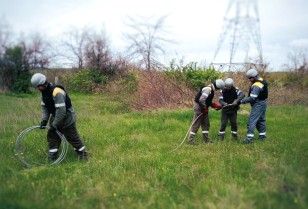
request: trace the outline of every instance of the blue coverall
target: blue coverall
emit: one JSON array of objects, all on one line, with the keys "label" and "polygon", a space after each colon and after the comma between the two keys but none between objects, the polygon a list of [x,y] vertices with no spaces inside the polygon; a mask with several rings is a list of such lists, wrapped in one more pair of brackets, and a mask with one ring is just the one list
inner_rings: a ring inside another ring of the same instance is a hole
[{"label": "blue coverall", "polygon": [[[261,139],[265,139],[266,137],[266,119],[267,97],[268,92],[267,88],[267,84],[266,81],[262,78],[257,76],[255,82],[251,85],[249,95],[240,102],[244,104],[246,103],[250,103],[252,107],[247,125],[247,136],[245,140],[249,142],[254,138],[254,130],[256,127],[259,133],[259,138]],[[262,93],[262,98],[260,97],[261,95]]]}]

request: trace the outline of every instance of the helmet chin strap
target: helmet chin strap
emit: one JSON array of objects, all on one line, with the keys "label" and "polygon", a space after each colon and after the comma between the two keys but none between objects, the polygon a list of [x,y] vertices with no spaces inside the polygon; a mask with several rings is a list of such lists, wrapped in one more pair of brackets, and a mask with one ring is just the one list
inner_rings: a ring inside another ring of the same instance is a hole
[{"label": "helmet chin strap", "polygon": [[46,88],[50,85],[47,81],[47,79],[44,85]]},{"label": "helmet chin strap", "polygon": [[213,84],[215,88],[215,90],[217,90],[216,81],[214,81]]}]

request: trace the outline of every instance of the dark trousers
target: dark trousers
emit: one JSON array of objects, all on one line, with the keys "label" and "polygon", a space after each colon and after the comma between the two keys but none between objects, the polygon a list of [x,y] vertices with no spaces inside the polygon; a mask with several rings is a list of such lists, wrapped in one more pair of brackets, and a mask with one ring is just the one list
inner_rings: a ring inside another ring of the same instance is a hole
[{"label": "dark trousers", "polygon": [[231,132],[233,136],[236,135],[237,135],[237,128],[238,130],[237,123],[237,111],[233,112],[235,113],[226,113],[222,112],[221,115],[221,121],[219,134],[220,136],[224,136],[225,134],[225,132],[228,121],[230,121],[231,127]]},{"label": "dark trousers", "polygon": [[[64,135],[68,142],[73,146],[76,151],[82,151],[84,148],[84,144],[80,137],[76,127],[76,125],[74,122],[72,125],[64,129],[60,128],[57,130],[60,132]],[[49,150],[49,152],[57,152],[61,144],[61,140],[57,133],[49,129],[47,135],[47,139]]]}]

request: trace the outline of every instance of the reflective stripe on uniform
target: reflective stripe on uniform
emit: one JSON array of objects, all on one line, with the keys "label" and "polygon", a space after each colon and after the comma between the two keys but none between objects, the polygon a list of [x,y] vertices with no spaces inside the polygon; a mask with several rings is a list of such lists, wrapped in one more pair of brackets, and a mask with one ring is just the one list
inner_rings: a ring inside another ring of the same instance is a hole
[{"label": "reflective stripe on uniform", "polygon": [[56,87],[53,91],[53,97],[54,97],[59,93],[63,94],[64,96],[65,94],[64,90],[58,87]]},{"label": "reflective stripe on uniform", "polygon": [[250,96],[255,98],[259,96],[255,94],[250,94]]},{"label": "reflective stripe on uniform", "polygon": [[65,103],[61,103],[59,104],[55,104],[55,107],[65,107]]},{"label": "reflective stripe on uniform", "polygon": [[189,133],[192,135],[196,135],[196,133],[192,132]]},{"label": "reflective stripe on uniform", "polygon": [[260,136],[265,136],[266,134],[266,132],[262,133],[259,133]]},{"label": "reflective stripe on uniform", "polygon": [[254,86],[258,86],[257,87],[261,88],[265,87],[263,86],[265,85],[260,82],[256,82],[252,85]]},{"label": "reflective stripe on uniform", "polygon": [[237,134],[237,132],[233,131],[230,132],[233,134]]},{"label": "reflective stripe on uniform", "polygon": [[85,148],[85,146],[84,146],[79,149],[77,150],[79,151],[83,151]]},{"label": "reflective stripe on uniform", "polygon": [[211,91],[211,87],[209,86],[207,86],[203,88],[202,91],[207,90]]},{"label": "reflective stripe on uniform", "polygon": [[254,134],[247,134],[247,137],[252,138],[254,137]]},{"label": "reflective stripe on uniform", "polygon": [[209,133],[209,131],[202,131],[202,133]]},{"label": "reflective stripe on uniform", "polygon": [[219,134],[225,134],[225,132],[221,132],[220,130]]},{"label": "reflective stripe on uniform", "polygon": [[50,149],[49,152],[54,153],[58,151],[58,149]]}]

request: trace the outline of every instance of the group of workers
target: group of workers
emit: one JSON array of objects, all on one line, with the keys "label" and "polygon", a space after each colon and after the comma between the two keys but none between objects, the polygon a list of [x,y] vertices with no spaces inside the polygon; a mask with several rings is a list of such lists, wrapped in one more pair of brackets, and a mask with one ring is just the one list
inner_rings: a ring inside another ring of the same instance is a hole
[{"label": "group of workers", "polygon": [[[266,138],[266,113],[268,93],[268,89],[266,80],[259,76],[257,71],[254,69],[247,70],[246,77],[251,81],[251,85],[247,98],[244,93],[234,85],[233,79],[229,78],[224,81],[221,79],[217,79],[212,83],[204,87],[202,87],[195,97],[194,102],[194,116],[188,140],[188,144],[194,145],[198,144],[195,137],[200,125],[202,130],[202,137],[205,143],[210,143],[212,142],[209,136],[210,121],[209,118],[209,106],[217,110],[221,110],[221,117],[219,133],[218,135],[221,140],[223,140],[225,136],[225,132],[228,121],[230,121],[231,127],[231,134],[234,139],[238,139],[237,113],[240,105],[249,103],[251,106],[251,110],[247,125],[247,133],[246,137],[241,143],[247,144],[253,142],[254,136],[254,129],[256,128],[259,133],[259,139],[264,141]],[[219,97],[219,103],[213,102],[215,90],[219,90],[221,93]]]},{"label": "group of workers", "polygon": [[[247,135],[243,143],[251,143],[253,140],[255,127],[259,132],[259,139],[266,140],[266,123],[265,116],[268,96],[267,83],[263,78],[259,77],[256,69],[250,69],[246,74],[247,78],[251,81],[252,85],[246,98],[242,91],[235,87],[233,80],[229,78],[224,81],[222,79],[218,79],[212,83],[202,88],[195,97],[194,110],[194,119],[190,131],[188,143],[193,145],[197,144],[195,136],[200,126],[202,127],[202,135],[205,142],[210,144],[211,140],[209,134],[210,123],[208,114],[209,112],[209,106],[217,110],[222,110],[221,115],[221,121],[219,133],[220,139],[224,139],[227,124],[229,120],[231,124],[231,133],[233,138],[237,139],[237,113],[240,104],[250,103],[252,107],[247,126]],[[40,73],[36,73],[31,77],[31,82],[34,87],[41,92],[42,117],[40,127],[42,129],[46,128],[49,120],[49,128],[47,134],[47,139],[49,151],[48,160],[56,160],[59,156],[59,149],[61,144],[61,140],[58,131],[64,135],[69,143],[72,145],[80,160],[88,160],[88,155],[84,143],[80,137],[76,127],[76,115],[70,98],[65,90],[62,86],[52,84],[48,82],[46,76]],[[213,102],[215,90],[220,90],[221,92],[219,99],[220,104]]]}]

